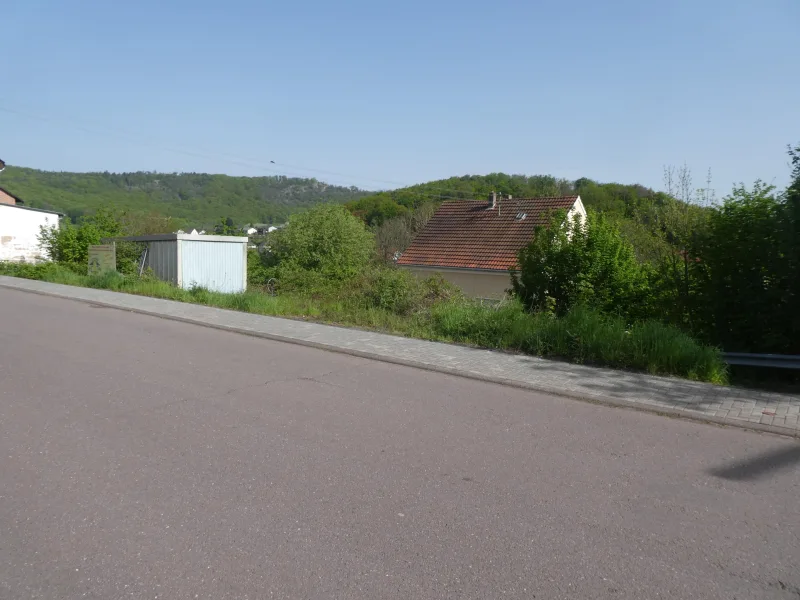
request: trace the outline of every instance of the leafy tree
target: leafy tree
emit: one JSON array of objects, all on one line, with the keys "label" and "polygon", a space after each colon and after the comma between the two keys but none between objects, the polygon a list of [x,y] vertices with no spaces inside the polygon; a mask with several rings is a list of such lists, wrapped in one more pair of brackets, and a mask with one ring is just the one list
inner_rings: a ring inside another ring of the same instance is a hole
[{"label": "leafy tree", "polygon": [[122,236],[122,225],[120,221],[110,210],[101,209],[91,216],[81,218],[76,226],[69,221],[65,219],[58,228],[50,228],[42,227],[38,238],[48,258],[54,261],[67,264],[86,266],[88,261],[88,246],[100,244],[103,238]]},{"label": "leafy tree", "polygon": [[310,289],[326,285],[340,284],[362,273],[374,255],[375,249],[374,236],[361,221],[341,206],[332,204],[322,204],[306,212],[292,216],[287,227],[274,233],[270,240],[272,253],[278,262],[277,273],[282,286],[291,286]]},{"label": "leafy tree", "polygon": [[449,199],[472,199],[487,198],[492,191],[504,196],[511,195],[517,197],[554,196],[572,193],[572,182],[545,175],[529,176],[495,173],[483,176],[470,175],[431,182],[387,192],[381,192],[347,203],[348,208],[371,226],[379,225],[389,219],[406,214],[425,204],[432,203],[437,206],[441,201]]},{"label": "leafy tree", "polygon": [[587,305],[608,313],[620,314],[631,319],[642,317],[648,309],[647,273],[637,260],[632,246],[621,234],[616,225],[594,212],[590,212],[587,222],[582,222],[578,216],[571,221],[565,221],[565,214],[561,212],[555,216],[549,226],[537,228],[534,239],[519,255],[519,273],[512,273],[512,289],[529,311],[552,311],[561,316],[577,305]]},{"label": "leafy tree", "polygon": [[800,306],[800,143],[793,148],[789,147],[788,152],[792,167],[792,180],[785,194],[786,214],[787,221],[786,234],[786,239],[789,279],[787,293],[787,299],[791,326],[790,331],[795,341],[792,352],[800,354],[800,310],[796,307]]},{"label": "leafy tree", "polygon": [[651,247],[655,256],[653,262],[656,274],[653,280],[654,294],[658,299],[661,319],[695,334],[702,332],[708,324],[703,321],[701,291],[707,276],[707,265],[700,257],[700,246],[706,233],[711,209],[710,174],[706,189],[694,189],[691,171],[685,165],[679,168],[667,167],[664,171],[665,194],[646,216],[655,238]]},{"label": "leafy tree", "polygon": [[798,319],[800,266],[798,247],[800,226],[797,191],[800,187],[800,162],[794,149],[789,151],[794,162],[793,182],[783,195],[776,194],[774,187],[758,180],[750,190],[743,185],[737,185],[720,207],[712,211],[707,232],[699,257],[707,271],[706,287],[703,291],[702,304],[707,310],[703,318],[709,329],[703,332],[706,337],[730,351],[800,354],[800,323]]},{"label": "leafy tree", "polygon": [[701,258],[709,272],[708,287],[704,298],[711,312],[708,318],[715,321],[713,337],[729,351],[749,351],[755,348],[772,350],[784,346],[785,324],[780,323],[785,296],[784,281],[787,269],[781,224],[784,208],[774,192],[775,187],[757,182],[750,191],[742,185],[736,187],[721,207],[712,214]]},{"label": "leafy tree", "polygon": [[[76,224],[64,219],[58,228],[41,227],[39,240],[48,258],[65,265],[78,272],[85,273],[88,267],[88,252],[89,246],[103,243],[103,239],[135,234],[136,231],[126,230],[125,223],[127,215],[118,215],[107,209],[101,209],[92,215],[80,218]],[[136,243],[117,243],[116,253],[117,261],[117,269],[124,273],[133,272],[141,250]]]},{"label": "leafy tree", "polygon": [[229,235],[231,236],[240,234],[232,218],[230,217],[224,218],[224,217],[220,219],[216,226],[215,224],[214,232],[219,235]]},{"label": "leafy tree", "polygon": [[404,217],[395,217],[384,222],[379,226],[374,228],[376,243],[380,257],[386,262],[392,262],[398,254],[404,251],[411,243],[415,236],[408,218]]},{"label": "leafy tree", "polygon": [[432,203],[427,203],[410,213],[387,220],[380,225],[374,228],[379,254],[384,261],[391,262],[398,253],[402,253],[422,230],[436,210],[436,205]]}]

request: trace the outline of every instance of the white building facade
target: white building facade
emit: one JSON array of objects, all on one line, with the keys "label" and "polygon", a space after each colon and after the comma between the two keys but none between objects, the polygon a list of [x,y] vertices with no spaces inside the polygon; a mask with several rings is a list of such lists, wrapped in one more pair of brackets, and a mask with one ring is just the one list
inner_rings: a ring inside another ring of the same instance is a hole
[{"label": "white building facade", "polygon": [[59,226],[59,213],[19,205],[0,203],[0,261],[31,262],[38,262],[47,259],[38,239],[42,227],[50,228]]}]

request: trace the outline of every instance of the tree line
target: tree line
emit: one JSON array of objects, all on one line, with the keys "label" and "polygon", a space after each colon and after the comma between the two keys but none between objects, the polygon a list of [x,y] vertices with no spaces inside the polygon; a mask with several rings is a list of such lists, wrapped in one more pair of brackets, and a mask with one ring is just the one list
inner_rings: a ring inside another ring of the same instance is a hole
[{"label": "tree line", "polygon": [[263,177],[238,177],[197,173],[153,173],[149,172],[119,173],[100,172],[88,173],[54,172],[8,166],[0,178],[0,185],[21,198],[30,206],[62,212],[74,223],[102,208],[121,213],[155,213],[170,217],[182,228],[210,229],[222,217],[230,217],[238,223],[256,223],[277,224],[286,222],[290,215],[322,202],[344,203],[368,194],[354,187],[333,186],[316,180],[281,176]]},{"label": "tree line", "polygon": [[565,314],[576,305],[586,305],[633,321],[650,318],[674,325],[700,340],[732,352],[800,354],[800,145],[788,151],[792,166],[791,184],[782,192],[758,180],[753,186],[738,185],[719,203],[712,203],[703,189],[692,202],[690,173],[686,170],[668,170],[665,179],[675,187],[657,206],[651,206],[631,222],[647,234],[634,240],[626,234],[624,221],[591,209],[587,222],[575,221],[564,225],[564,215],[556,216],[549,226],[539,228],[531,244],[519,253],[519,274],[512,274],[512,287],[529,310]]}]

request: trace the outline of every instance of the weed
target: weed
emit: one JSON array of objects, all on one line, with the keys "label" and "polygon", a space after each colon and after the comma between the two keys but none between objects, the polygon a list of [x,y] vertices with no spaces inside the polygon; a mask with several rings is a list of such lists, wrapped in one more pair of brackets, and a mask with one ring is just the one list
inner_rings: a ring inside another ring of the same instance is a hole
[{"label": "weed", "polygon": [[702,345],[676,328],[652,320],[628,324],[621,317],[606,316],[582,306],[575,306],[560,318],[547,313],[528,313],[517,300],[490,306],[468,300],[446,283],[436,279],[420,281],[403,271],[388,269],[369,272],[346,286],[332,287],[326,291],[288,292],[273,296],[255,288],[239,294],[223,294],[200,288],[185,290],[151,277],[126,276],[113,272],[93,276],[81,275],[66,267],[53,263],[33,264],[0,263],[0,274],[142,295],[265,315],[292,317],[372,329],[419,338],[463,343],[488,348],[500,348],[539,356],[560,358],[580,363],[643,371],[654,374],[673,375],[720,384],[727,383],[727,370],[718,349]]}]

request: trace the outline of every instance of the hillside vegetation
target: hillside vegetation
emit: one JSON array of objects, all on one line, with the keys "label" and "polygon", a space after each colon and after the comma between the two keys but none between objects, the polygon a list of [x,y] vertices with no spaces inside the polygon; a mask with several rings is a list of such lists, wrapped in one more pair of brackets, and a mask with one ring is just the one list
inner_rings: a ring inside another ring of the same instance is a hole
[{"label": "hillside vegetation", "polygon": [[488,198],[493,191],[500,197],[531,197],[579,195],[588,210],[597,212],[618,226],[624,236],[633,246],[638,258],[650,262],[660,259],[674,240],[665,235],[665,218],[671,220],[673,230],[681,222],[693,221],[706,210],[710,200],[710,193],[706,189],[694,190],[688,169],[667,168],[664,173],[665,191],[657,191],[639,184],[600,183],[587,178],[571,181],[544,175],[531,176],[496,173],[483,176],[470,175],[431,182],[401,189],[370,194],[347,203],[346,207],[375,229],[380,253],[387,258],[403,252],[441,202],[447,200]]},{"label": "hillside vegetation", "polygon": [[[201,289],[185,292],[141,276],[135,267],[136,251],[119,247],[116,272],[96,279],[87,276],[86,254],[89,243],[149,226],[148,219],[101,209],[42,237],[46,253],[55,262],[41,265],[0,265],[1,273],[143,293],[270,314],[283,314],[489,347],[723,383],[729,377],[719,351],[800,354],[800,148],[787,150],[792,164],[791,185],[783,191],[757,180],[752,187],[737,186],[717,204],[707,190],[694,188],[688,169],[666,169],[664,193],[633,185],[601,184],[585,179],[569,182],[546,177],[487,176],[458,178],[359,198],[345,206],[328,203],[291,216],[287,227],[271,233],[266,249],[248,254],[248,293],[224,298]],[[519,269],[508,278],[514,296],[497,306],[468,299],[439,277],[423,281],[395,265],[396,254],[424,224],[439,201],[455,197],[480,197],[492,190],[517,196],[579,193],[588,207],[588,219],[564,223],[565,214],[555,214],[549,225],[537,228],[530,244],[519,252]],[[791,380],[792,375],[768,373],[764,381]],[[733,377],[751,378],[753,374],[739,369]]]},{"label": "hillside vegetation", "polygon": [[144,172],[115,174],[106,172],[88,173],[53,172],[10,166],[0,175],[0,186],[23,199],[30,206],[65,212],[73,221],[102,207],[115,211],[138,213],[156,213],[175,218],[181,226],[208,228],[223,218],[230,218],[237,223],[283,223],[292,214],[322,202],[342,203],[362,197],[367,193],[353,187],[332,186],[313,179],[290,178],[282,176],[266,177],[238,177],[192,173],[168,174]]},{"label": "hillside vegetation", "polygon": [[102,207],[114,212],[151,213],[172,217],[178,225],[208,229],[224,218],[237,223],[283,223],[292,214],[324,202],[343,203],[370,226],[377,226],[392,218],[400,216],[411,217],[421,207],[429,208],[447,199],[471,199],[487,197],[493,190],[502,196],[527,197],[580,194],[585,205],[609,216],[636,221],[663,204],[668,195],[640,185],[604,184],[585,179],[570,181],[544,175],[530,176],[496,173],[483,176],[471,175],[430,182],[396,190],[373,193],[350,187],[332,186],[314,179],[291,178],[283,176],[261,177],[238,177],[197,173],[87,173],[55,172],[9,166],[0,177],[0,186],[23,199],[30,206],[63,212],[74,222],[84,215],[92,214]]},{"label": "hillside vegetation", "polygon": [[586,178],[571,181],[546,175],[527,176],[494,173],[483,176],[470,175],[435,181],[391,191],[378,192],[349,202],[348,208],[366,221],[368,225],[379,225],[388,219],[407,214],[427,203],[436,203],[450,199],[477,199],[488,198],[490,193],[494,192],[503,197],[530,197],[580,195],[586,207],[608,214],[630,218],[663,204],[668,196],[663,192],[657,192],[639,184],[627,185],[612,183],[601,184]]}]

